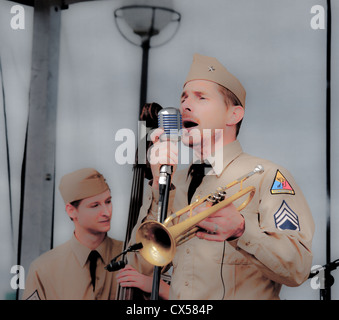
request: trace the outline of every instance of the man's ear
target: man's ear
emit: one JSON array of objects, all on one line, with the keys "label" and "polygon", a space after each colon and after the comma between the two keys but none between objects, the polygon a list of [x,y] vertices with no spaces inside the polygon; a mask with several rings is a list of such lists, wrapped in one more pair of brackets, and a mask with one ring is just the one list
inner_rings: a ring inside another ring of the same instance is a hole
[{"label": "man's ear", "polygon": [[74,220],[76,217],[76,208],[72,205],[69,203],[67,203],[65,207],[65,209],[67,213],[71,220]]},{"label": "man's ear", "polygon": [[244,108],[241,106],[239,105],[235,105],[237,106],[231,106],[229,107],[229,111],[230,115],[226,124],[226,125],[230,126],[235,125],[243,119],[244,115]]}]

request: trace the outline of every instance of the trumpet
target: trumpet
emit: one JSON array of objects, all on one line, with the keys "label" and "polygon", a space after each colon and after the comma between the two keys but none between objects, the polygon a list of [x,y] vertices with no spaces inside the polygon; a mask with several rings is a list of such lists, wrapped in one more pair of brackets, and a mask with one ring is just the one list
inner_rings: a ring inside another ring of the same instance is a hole
[{"label": "trumpet", "polygon": [[[255,174],[264,172],[263,166],[257,165],[254,170],[230,183],[224,187],[220,187],[214,192],[200,199],[198,198],[192,203],[184,208],[172,214],[162,223],[152,220],[142,223],[138,229],[136,235],[136,242],[142,244],[142,248],[139,252],[146,261],[155,266],[164,266],[170,263],[173,259],[176,251],[176,247],[180,245],[192,237],[198,229],[196,225],[217,211],[227,206],[247,194],[247,198],[237,207],[238,212],[242,210],[250,203],[255,193],[255,186],[249,186],[243,189],[243,182]],[[226,198],[226,190],[237,184],[240,184],[240,190],[232,196]],[[168,227],[168,225],[175,219],[189,212],[189,216],[186,220]],[[194,209],[205,202],[207,203],[207,209],[195,215],[192,214]]]}]

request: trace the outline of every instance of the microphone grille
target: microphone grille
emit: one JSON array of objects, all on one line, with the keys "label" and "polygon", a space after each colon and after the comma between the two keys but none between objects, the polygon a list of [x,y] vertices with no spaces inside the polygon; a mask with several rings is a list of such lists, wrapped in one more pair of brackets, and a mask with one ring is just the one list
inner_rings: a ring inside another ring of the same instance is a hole
[{"label": "microphone grille", "polygon": [[170,133],[172,133],[176,131],[177,135],[180,129],[182,129],[182,117],[179,110],[175,108],[166,108],[159,111],[158,116],[158,127],[164,129],[166,135],[170,135]]}]

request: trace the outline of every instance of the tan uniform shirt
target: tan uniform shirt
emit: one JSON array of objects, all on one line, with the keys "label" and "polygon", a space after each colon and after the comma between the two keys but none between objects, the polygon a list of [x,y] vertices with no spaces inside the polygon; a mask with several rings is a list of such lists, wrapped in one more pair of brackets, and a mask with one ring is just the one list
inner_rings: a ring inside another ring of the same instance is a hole
[{"label": "tan uniform shirt", "polygon": [[97,261],[95,292],[92,288],[88,257],[91,250],[79,242],[74,235],[69,241],[43,254],[32,262],[27,278],[23,299],[60,300],[100,300],[115,299],[117,283],[116,280],[116,273],[105,270],[104,267],[116,256],[122,251],[122,242],[112,239],[107,236],[97,249],[100,255]]},{"label": "tan uniform shirt", "polygon": [[[217,187],[226,185],[253,170],[256,165],[260,164],[264,166],[264,173],[254,175],[243,183],[244,188],[251,185],[257,189],[255,195],[250,203],[241,213],[245,219],[245,230],[242,236],[232,241],[218,242],[201,239],[196,237],[177,247],[176,255],[173,261],[173,271],[170,292],[170,299],[278,299],[282,283],[289,286],[297,286],[306,280],[310,272],[312,259],[311,244],[314,231],[314,224],[310,210],[300,189],[291,175],[286,169],[271,162],[251,156],[243,152],[239,142],[236,141],[224,147],[223,154],[223,170],[217,175],[206,175],[191,201],[198,195],[204,196],[215,191]],[[175,172],[172,181],[176,189],[171,191],[168,214],[183,208],[187,205],[187,192],[191,177],[187,177],[187,170]],[[140,223],[146,219],[156,219],[158,200],[157,192],[149,188],[146,193],[143,206],[141,210],[138,223],[132,235],[132,239]],[[145,273],[152,273],[152,268],[139,254],[129,254],[129,262]],[[241,186],[237,185],[228,190],[228,196],[237,192]],[[234,202],[237,207],[244,201],[245,197]]]}]

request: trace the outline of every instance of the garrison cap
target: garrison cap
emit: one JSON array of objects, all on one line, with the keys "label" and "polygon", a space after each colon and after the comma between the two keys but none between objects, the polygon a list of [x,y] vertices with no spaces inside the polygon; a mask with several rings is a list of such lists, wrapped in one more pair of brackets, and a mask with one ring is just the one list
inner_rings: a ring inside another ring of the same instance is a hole
[{"label": "garrison cap", "polygon": [[109,189],[109,187],[104,178],[98,171],[92,168],[84,168],[70,173],[63,176],[60,182],[59,189],[65,204],[70,203],[74,201],[79,200],[93,196],[97,195],[104,192]]},{"label": "garrison cap", "polygon": [[246,91],[238,79],[227,70],[216,58],[205,56],[198,54],[194,54],[193,61],[184,85],[185,86],[187,82],[194,80],[206,80],[214,82],[228,89],[238,98],[244,108],[245,106]]}]

